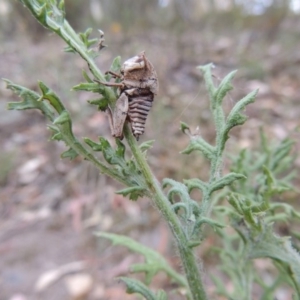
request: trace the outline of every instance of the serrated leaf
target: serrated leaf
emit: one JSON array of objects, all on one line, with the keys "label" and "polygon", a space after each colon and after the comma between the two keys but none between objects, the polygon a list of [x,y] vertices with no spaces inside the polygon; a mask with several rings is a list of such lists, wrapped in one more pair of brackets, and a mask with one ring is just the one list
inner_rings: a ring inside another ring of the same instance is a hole
[{"label": "serrated leaf", "polygon": [[196,224],[195,229],[200,228],[203,224],[207,224],[211,226],[215,231],[216,229],[217,228],[223,228],[227,226],[219,222],[213,220],[209,218],[201,217],[196,221]]},{"label": "serrated leaf", "polygon": [[103,155],[106,161],[110,164],[114,165],[118,165],[122,167],[124,167],[125,163],[125,160],[116,154],[116,151],[112,148],[110,144],[105,138],[101,137],[99,138],[102,149]]},{"label": "serrated leaf", "polygon": [[[110,67],[110,71],[114,72],[112,73],[118,73],[116,74],[120,73],[121,65],[121,58],[122,57],[119,56],[115,57]],[[106,81],[110,81],[113,76],[109,73],[108,73],[104,75],[106,76],[105,77]],[[117,82],[120,80],[117,78],[116,82]]]},{"label": "serrated leaf", "polygon": [[125,158],[125,149],[126,151],[125,145],[119,140],[121,139],[116,139],[117,148],[115,152],[117,154],[115,155],[123,159]]},{"label": "serrated leaf", "polygon": [[97,39],[89,39],[89,37],[92,31],[92,28],[88,28],[84,33],[80,33],[78,34],[80,38],[83,42],[88,49],[89,47],[97,42]]},{"label": "serrated leaf", "polygon": [[215,148],[209,144],[202,138],[198,136],[196,137],[191,137],[190,143],[189,144],[186,149],[185,149],[180,153],[185,154],[189,154],[193,152],[194,151],[200,151],[206,158],[210,160],[214,159],[215,155]]},{"label": "serrated leaf", "polygon": [[247,178],[242,174],[234,173],[233,172],[224,176],[218,180],[212,183],[209,188],[209,192],[210,194],[217,190],[221,189],[233,183],[236,180],[243,179]]},{"label": "serrated leaf", "polygon": [[162,256],[157,252],[150,248],[145,246],[142,244],[126,236],[119,235],[115,234],[102,232],[97,232],[96,236],[108,239],[115,245],[120,245],[124,246],[130,250],[134,252],[138,253],[144,256],[146,262],[145,263],[152,267],[152,272],[155,267],[155,275],[160,271],[165,272],[170,278],[179,284],[179,285],[188,289],[188,286],[185,278],[179,274],[174,270],[170,267],[168,263],[163,256]]},{"label": "serrated leaf", "polygon": [[75,49],[73,47],[69,46],[65,46],[63,51],[67,53],[76,53]]},{"label": "serrated leaf", "polygon": [[140,197],[143,197],[145,192],[145,189],[143,187],[135,186],[137,187],[132,187],[126,188],[116,192],[116,194],[120,194],[124,196],[124,197],[129,196],[129,199],[135,201]]},{"label": "serrated leaf", "polygon": [[145,299],[150,300],[157,300],[157,299],[155,295],[146,285],[139,281],[138,280],[126,277],[121,277],[117,278],[119,279],[125,283],[127,288],[126,292],[129,294],[132,294],[136,293],[142,295]]},{"label": "serrated leaf", "polygon": [[273,170],[274,170],[280,165],[284,158],[286,158],[290,152],[295,142],[289,139],[285,139],[276,147],[272,153],[270,165],[270,169]]},{"label": "serrated leaf", "polygon": [[221,82],[215,93],[215,98],[218,104],[221,104],[222,102],[222,101],[228,92],[233,89],[233,85],[232,87],[231,82],[235,75],[237,71],[237,70],[231,72],[226,76],[224,78]]},{"label": "serrated leaf", "polygon": [[98,83],[92,82],[94,83],[89,82],[85,82],[74,86],[72,89],[72,90],[79,91],[87,91],[95,93],[99,93],[102,94],[104,90],[102,85],[101,85]]},{"label": "serrated leaf", "polygon": [[153,144],[155,141],[156,140],[148,140],[150,141],[146,141],[139,145],[139,149],[140,148],[142,152],[144,152],[151,148],[152,148]]},{"label": "serrated leaf", "polygon": [[88,138],[83,138],[84,142],[91,147],[93,151],[97,151],[101,152],[102,151],[102,147],[100,143],[97,143]]},{"label": "serrated leaf", "polygon": [[187,187],[183,184],[172,179],[168,178],[164,178],[162,184],[163,189],[169,185],[172,187],[169,191],[168,193],[168,197],[171,203],[174,203],[173,198],[174,195],[176,194],[180,195],[180,196],[184,202],[186,202],[190,200]]},{"label": "serrated leaf", "polygon": [[55,140],[59,141],[63,140],[63,139],[62,135],[60,131],[57,127],[50,125],[47,126],[52,132],[51,140]]},{"label": "serrated leaf", "polygon": [[68,112],[67,111],[63,111],[53,122],[53,124],[58,125],[59,125],[70,122],[71,120]]},{"label": "serrated leaf", "polygon": [[208,187],[207,183],[204,182],[197,178],[191,178],[193,179],[183,180],[183,181],[186,186],[187,186],[189,194],[193,189],[195,189],[196,188],[201,190],[204,194],[206,192]]},{"label": "serrated leaf", "polygon": [[61,158],[70,158],[68,159],[72,160],[78,156],[78,153],[74,150],[71,148],[69,148],[69,149],[61,154]]},{"label": "serrated leaf", "polygon": [[[184,208],[185,212],[184,217],[185,221],[191,224],[194,223],[195,217],[199,215],[201,210],[197,202],[190,198],[187,186],[181,183],[169,178],[164,178],[162,184],[163,188],[164,188],[169,185],[171,186],[171,187],[168,192],[167,197],[176,213],[178,213],[179,209],[180,208]],[[181,201],[180,203],[176,203],[175,198],[176,194],[180,197]]]},{"label": "serrated leaf", "polygon": [[118,72],[121,68],[121,58],[122,57],[118,56],[116,57],[115,57],[110,68],[110,70],[114,72]]},{"label": "serrated leaf", "polygon": [[63,104],[60,100],[59,98],[53,90],[49,88],[46,84],[41,81],[38,81],[38,84],[40,89],[42,93],[42,97],[39,99],[45,99],[49,101],[52,107],[54,107],[56,111],[60,114],[67,110],[65,109]]},{"label": "serrated leaf", "polygon": [[103,98],[98,98],[100,99],[89,100],[88,103],[93,105],[97,105],[98,106],[98,110],[105,111],[107,109],[109,101],[107,100],[109,99]]},{"label": "serrated leaf", "polygon": [[247,117],[241,114],[241,111],[243,111],[247,105],[254,102],[257,94],[258,90],[255,90],[247,95],[236,103],[229,114],[226,121],[226,130],[224,130],[228,133],[230,129],[234,127],[235,126],[241,125],[246,121]]},{"label": "serrated leaf", "polygon": [[213,64],[211,63],[204,66],[199,66],[198,69],[200,69],[203,73],[206,86],[209,93],[210,100],[213,101],[216,90],[216,89],[213,82],[212,78],[211,69],[213,66]]},{"label": "serrated leaf", "polygon": [[5,79],[3,79],[6,83],[7,84],[7,88],[11,90],[16,94],[22,98],[22,101],[18,102],[12,102],[8,103],[7,108],[10,110],[20,110],[35,109],[39,109],[49,120],[53,121],[55,116],[54,110],[53,109],[48,103],[39,101],[41,97],[39,94],[22,86],[15,84],[9,80]]},{"label": "serrated leaf", "polygon": [[243,215],[243,211],[241,206],[240,203],[240,202],[236,194],[237,193],[231,193],[228,199],[228,201],[233,207],[240,215]]},{"label": "serrated leaf", "polygon": [[270,208],[274,214],[277,208],[283,209],[284,213],[288,215],[289,218],[295,218],[300,219],[300,213],[292,206],[286,203],[272,203],[270,204]]},{"label": "serrated leaf", "polygon": [[292,247],[290,240],[286,237],[282,238],[277,236],[273,233],[272,227],[271,225],[267,225],[264,231],[259,238],[259,242],[253,242],[252,248],[249,254],[251,258],[260,258],[267,257],[275,260],[281,264],[288,264],[291,273],[289,275],[293,280],[296,285],[300,288],[300,256],[298,252]]}]

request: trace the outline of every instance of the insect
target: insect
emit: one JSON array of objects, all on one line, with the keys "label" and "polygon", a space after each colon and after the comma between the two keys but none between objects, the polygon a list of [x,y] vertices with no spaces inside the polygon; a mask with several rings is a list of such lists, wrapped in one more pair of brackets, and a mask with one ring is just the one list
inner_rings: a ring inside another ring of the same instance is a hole
[{"label": "insect", "polygon": [[154,95],[156,95],[158,91],[158,81],[156,72],[153,66],[145,56],[145,52],[141,52],[141,53],[125,61],[120,70],[120,74],[117,74],[111,71],[105,72],[110,74],[115,78],[119,78],[121,82],[117,83],[104,82],[98,81],[98,82],[107,86],[111,86],[118,87],[119,91],[119,97],[117,100],[113,112],[109,106],[106,111],[109,119],[109,122],[112,135],[117,138],[123,139],[123,128],[126,120],[130,123],[132,132],[136,139],[139,140],[139,136],[144,133],[146,120],[154,99]]}]

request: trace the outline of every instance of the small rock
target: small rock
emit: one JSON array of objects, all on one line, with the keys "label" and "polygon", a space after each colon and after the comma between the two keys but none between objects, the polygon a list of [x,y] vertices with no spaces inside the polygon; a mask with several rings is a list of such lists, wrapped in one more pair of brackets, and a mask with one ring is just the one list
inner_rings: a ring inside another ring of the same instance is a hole
[{"label": "small rock", "polygon": [[85,273],[81,273],[81,274],[70,275],[65,278],[65,283],[72,300],[77,300],[86,299],[86,298],[92,290],[93,286],[93,279],[91,275]]}]

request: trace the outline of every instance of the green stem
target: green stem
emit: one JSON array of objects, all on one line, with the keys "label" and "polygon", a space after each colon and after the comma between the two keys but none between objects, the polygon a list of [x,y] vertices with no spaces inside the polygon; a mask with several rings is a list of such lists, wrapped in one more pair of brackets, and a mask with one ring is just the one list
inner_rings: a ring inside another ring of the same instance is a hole
[{"label": "green stem", "polygon": [[188,241],[179,221],[172,208],[168,200],[164,194],[157,180],[152,173],[148,164],[129,128],[127,124],[124,128],[124,135],[139,166],[144,177],[149,190],[151,194],[151,199],[162,214],[175,238],[183,266],[192,296],[191,299],[196,300],[203,300],[207,299],[203,283],[198,267],[198,259],[196,260],[192,249],[188,245]]}]

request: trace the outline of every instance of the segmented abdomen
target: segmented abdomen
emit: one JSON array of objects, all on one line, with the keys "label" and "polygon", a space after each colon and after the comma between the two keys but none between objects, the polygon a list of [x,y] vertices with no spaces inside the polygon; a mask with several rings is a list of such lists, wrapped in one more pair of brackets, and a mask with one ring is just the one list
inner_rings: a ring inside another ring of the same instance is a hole
[{"label": "segmented abdomen", "polygon": [[136,89],[132,95],[127,95],[129,96],[129,100],[128,119],[131,124],[131,126],[133,134],[136,138],[138,140],[140,135],[144,134],[146,120],[149,112],[152,106],[152,103],[154,99],[154,95],[147,88],[143,91],[140,90],[142,89]]}]

